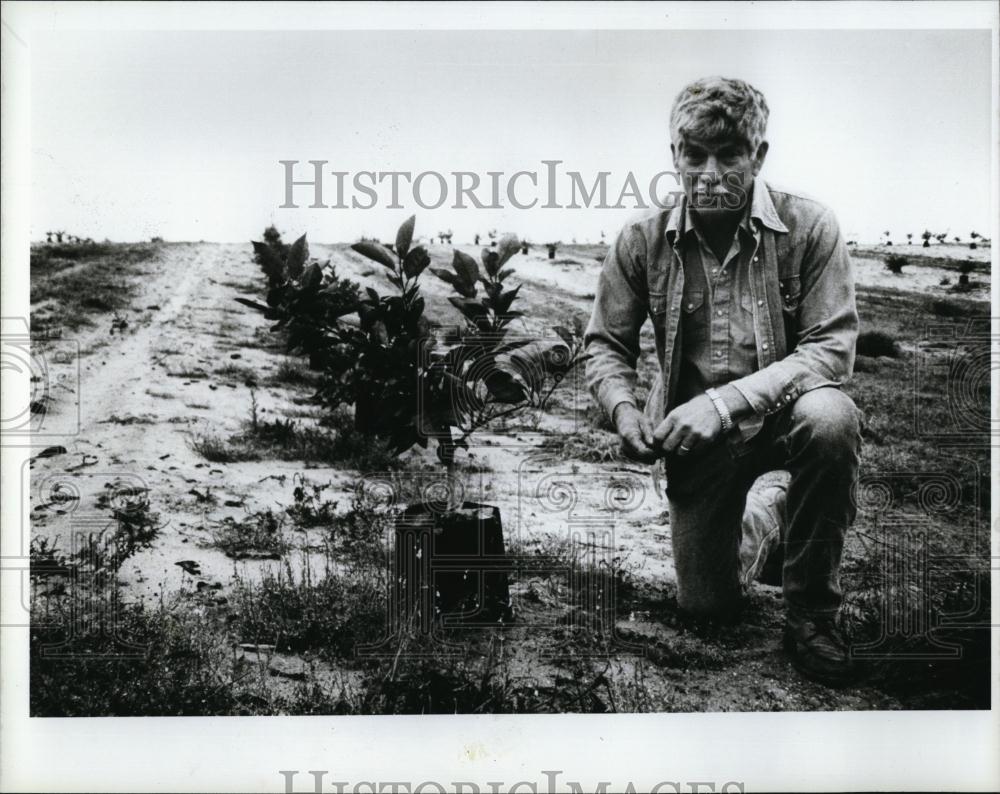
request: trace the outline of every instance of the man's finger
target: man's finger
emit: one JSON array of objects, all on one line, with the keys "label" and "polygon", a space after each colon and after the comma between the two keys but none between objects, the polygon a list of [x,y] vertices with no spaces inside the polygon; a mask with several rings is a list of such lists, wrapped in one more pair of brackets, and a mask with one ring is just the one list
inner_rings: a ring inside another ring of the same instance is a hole
[{"label": "man's finger", "polygon": [[652,424],[647,417],[643,416],[640,420],[640,428],[643,440],[647,446],[652,447],[654,444],[654,433]]},{"label": "man's finger", "polygon": [[643,435],[637,428],[635,432],[629,434],[628,440],[631,446],[638,452],[644,454],[655,454],[655,451],[653,447],[647,443]]},{"label": "man's finger", "polygon": [[689,454],[698,448],[699,444],[698,440],[692,436],[686,436],[679,441],[676,450],[676,455],[683,456]]},{"label": "man's finger", "polygon": [[679,426],[675,425],[671,429],[669,434],[664,440],[661,446],[664,451],[668,453],[675,452],[684,440],[688,431],[682,430]]},{"label": "man's finger", "polygon": [[626,455],[639,462],[648,463],[654,462],[657,456],[656,450],[645,444],[639,434],[626,434],[623,438],[623,445]]},{"label": "man's finger", "polygon": [[653,443],[658,446],[661,445],[668,436],[673,428],[674,424],[674,415],[672,411],[657,427],[653,434]]}]

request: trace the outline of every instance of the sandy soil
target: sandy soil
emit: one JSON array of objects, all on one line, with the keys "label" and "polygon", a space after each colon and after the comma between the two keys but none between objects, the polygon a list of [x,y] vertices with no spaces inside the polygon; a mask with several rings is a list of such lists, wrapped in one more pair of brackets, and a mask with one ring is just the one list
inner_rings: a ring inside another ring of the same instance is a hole
[{"label": "sandy soil", "polygon": [[[261,318],[233,301],[235,296],[257,293],[260,280],[247,245],[181,244],[164,246],[158,258],[151,262],[127,330],[110,336],[103,326],[78,335],[82,351],[78,402],[57,399],[46,419],[48,433],[72,433],[65,453],[32,460],[31,527],[35,536],[58,537],[65,551],[74,532],[94,532],[110,526],[107,493],[123,488],[145,492],[162,528],[152,548],[130,559],[121,574],[129,593],[149,598],[206,583],[224,598],[237,571],[250,580],[276,561],[230,559],[211,543],[213,526],[227,518],[290,504],[294,475],[303,473],[315,482],[334,482],[328,497],[349,501],[358,473],[330,467],[307,468],[300,462],[265,461],[222,464],[206,462],[191,446],[192,439],[205,432],[225,436],[238,430],[250,411],[251,388],[244,376],[216,372],[237,364],[255,373],[257,406],[262,416],[314,417],[306,392],[266,385],[267,376],[287,360]],[[501,506],[507,541],[531,542],[546,534],[567,537],[575,533],[603,559],[622,558],[654,593],[673,580],[668,515],[646,469],[624,464],[581,463],[553,458],[538,448],[539,432],[527,428],[481,436],[464,461],[469,497]],[[899,708],[900,703],[863,686],[837,695],[795,676],[780,653],[779,589],[761,587],[758,594],[764,610],[743,651],[745,676],[709,669],[684,675],[668,665],[649,690],[675,699],[685,692],[679,708]],[[549,264],[543,248],[511,261],[519,277],[540,289],[525,290],[528,315],[551,320],[569,313],[587,314],[600,265],[580,258],[581,245],[572,253],[582,264]],[[570,434],[584,428],[587,400],[581,381],[561,395],[562,412],[542,419],[538,431]],[[333,259],[339,273],[385,290],[386,284],[370,263],[342,247],[314,245],[312,256]],[[669,649],[678,632],[641,613],[618,620],[618,635]],[[431,276],[423,280],[428,301],[445,307],[449,288]],[[635,674],[627,659],[616,659],[620,676]],[[435,259],[451,258],[448,246],[432,246]],[[316,540],[305,533],[295,543],[304,549]],[[409,452],[415,462],[434,453]]]}]

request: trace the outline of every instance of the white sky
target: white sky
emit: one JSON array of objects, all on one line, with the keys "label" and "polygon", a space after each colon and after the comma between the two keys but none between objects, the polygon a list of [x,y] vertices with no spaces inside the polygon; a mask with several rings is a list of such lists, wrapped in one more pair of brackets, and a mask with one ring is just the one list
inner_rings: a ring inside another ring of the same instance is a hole
[{"label": "white sky", "polygon": [[[611,204],[628,170],[643,178],[671,168],[667,119],[673,98],[686,81],[711,73],[740,77],[761,88],[769,101],[771,151],[763,176],[786,187],[803,190],[835,208],[846,235],[873,240],[885,229],[918,235],[925,227],[966,237],[972,229],[988,234],[990,215],[990,34],[986,31],[657,31],[260,32],[38,32],[31,53],[32,239],[53,227],[97,238],[247,241],[273,220],[290,237],[306,231],[314,241],[349,240],[363,233],[389,238],[399,221],[415,210],[418,234],[451,227],[461,241],[495,226],[535,240],[598,239],[601,229],[612,235],[634,211],[603,209],[422,210],[403,192],[408,210],[278,209],[284,198],[281,159],[329,159],[329,169],[348,171],[542,170],[541,159],[558,159],[590,180],[599,170],[611,171]],[[304,208],[309,202],[305,189],[295,195]]]}]

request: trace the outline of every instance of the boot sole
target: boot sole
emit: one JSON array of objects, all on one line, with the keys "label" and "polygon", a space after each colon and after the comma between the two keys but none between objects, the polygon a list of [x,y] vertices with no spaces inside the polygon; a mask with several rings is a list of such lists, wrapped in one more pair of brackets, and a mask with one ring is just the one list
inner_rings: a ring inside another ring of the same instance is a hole
[{"label": "boot sole", "polygon": [[856,670],[851,669],[841,673],[829,673],[815,670],[807,665],[802,661],[801,655],[797,653],[795,640],[786,636],[783,643],[784,650],[795,670],[806,679],[833,688],[841,688],[856,683],[858,678]]}]

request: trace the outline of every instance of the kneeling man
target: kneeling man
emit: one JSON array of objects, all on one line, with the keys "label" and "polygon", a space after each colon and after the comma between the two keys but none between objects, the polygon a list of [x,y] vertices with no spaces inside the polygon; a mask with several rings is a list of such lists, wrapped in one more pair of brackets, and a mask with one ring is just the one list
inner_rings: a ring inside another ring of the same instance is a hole
[{"label": "kneeling man", "polygon": [[[759,577],[768,559],[779,560],[786,613],[784,646],[798,670],[828,685],[847,682],[854,671],[837,619],[842,600],[839,573],[844,537],[855,516],[852,492],[858,473],[860,442],[858,410],[840,387],[852,373],[858,324],[851,263],[834,214],[819,202],[769,186],[758,176],[767,154],[767,105],[762,93],[743,81],[709,77],[686,86],[676,99],[670,116],[671,152],[684,192],[672,209],[656,212],[623,228],[605,260],[586,337],[588,385],[618,430],[630,457],[665,467],[680,608],[698,616],[726,619],[737,615],[751,581]],[[766,522],[743,520],[749,490],[759,474],[778,469],[790,472],[781,531],[763,532]],[[634,394],[641,328],[647,317],[652,320],[660,373],[642,412]]]}]

